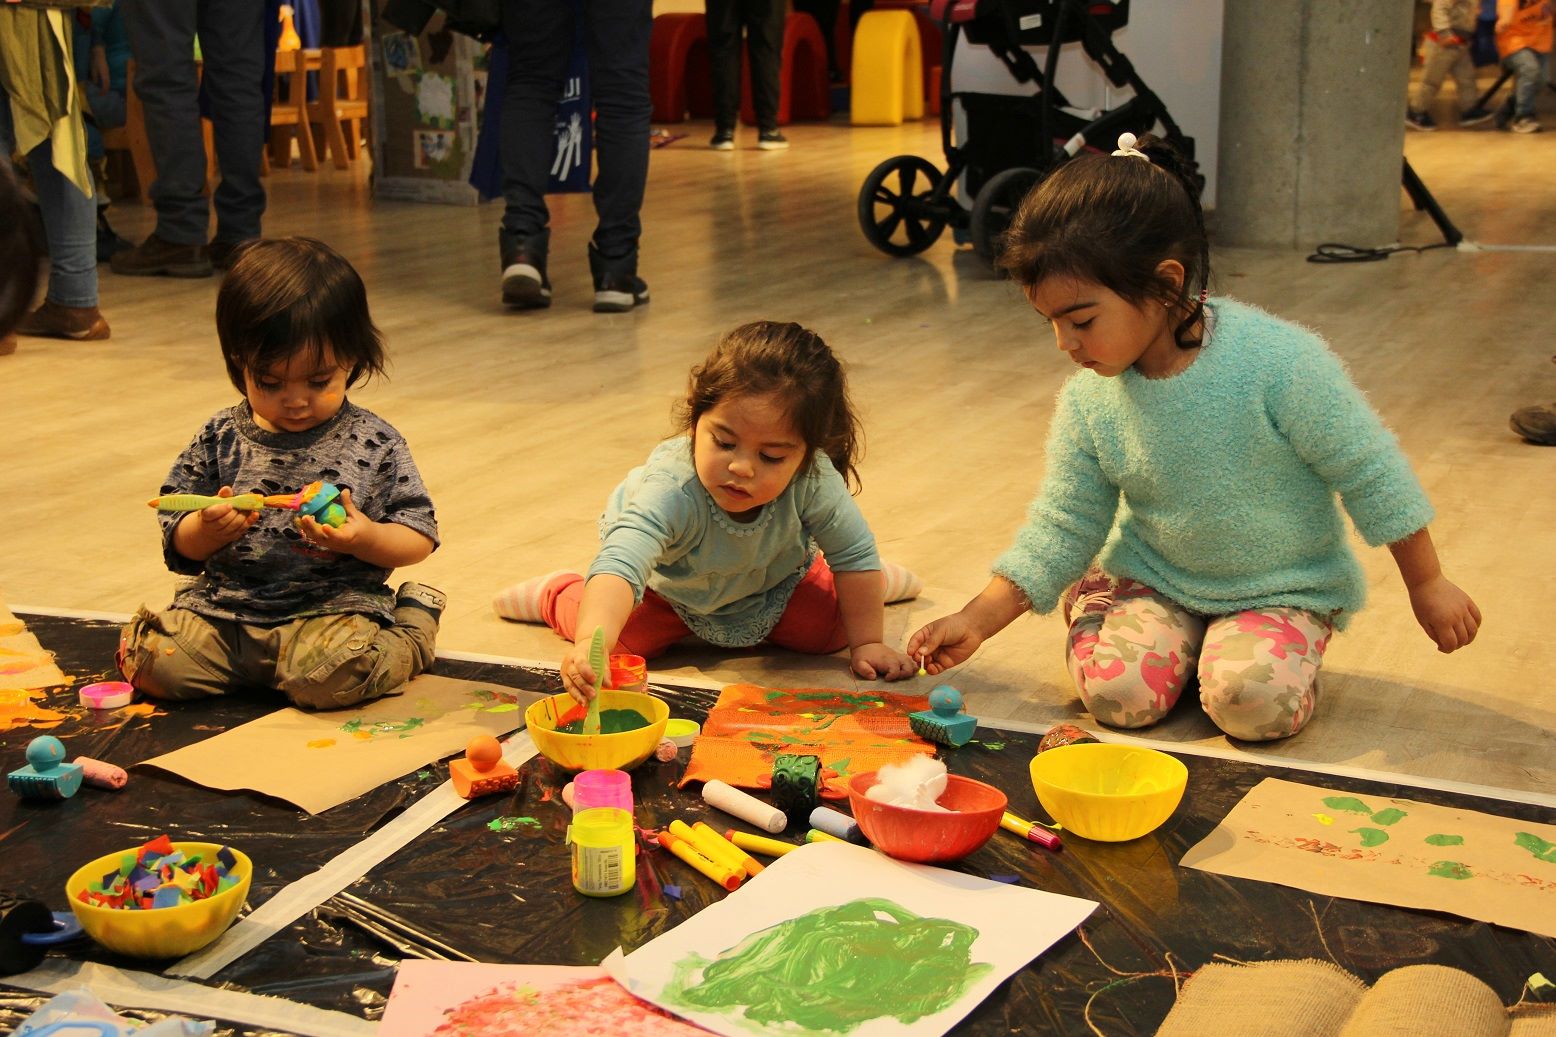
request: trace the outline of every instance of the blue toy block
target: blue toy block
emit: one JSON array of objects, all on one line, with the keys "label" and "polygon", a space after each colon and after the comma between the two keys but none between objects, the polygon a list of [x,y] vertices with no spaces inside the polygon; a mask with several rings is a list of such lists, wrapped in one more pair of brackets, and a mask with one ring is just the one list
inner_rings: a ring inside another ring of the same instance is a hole
[{"label": "blue toy block", "polygon": [[972,737],[977,727],[977,718],[962,712],[963,702],[962,695],[958,690],[947,685],[941,685],[932,690],[929,696],[931,710],[909,713],[910,727],[915,734],[932,741],[954,747],[964,746]]},{"label": "blue toy block", "polygon": [[81,789],[84,768],[79,764],[64,762],[65,750],[59,739],[48,734],[32,739],[26,751],[28,765],[8,773],[8,784],[13,792],[25,798],[40,799],[68,799]]}]

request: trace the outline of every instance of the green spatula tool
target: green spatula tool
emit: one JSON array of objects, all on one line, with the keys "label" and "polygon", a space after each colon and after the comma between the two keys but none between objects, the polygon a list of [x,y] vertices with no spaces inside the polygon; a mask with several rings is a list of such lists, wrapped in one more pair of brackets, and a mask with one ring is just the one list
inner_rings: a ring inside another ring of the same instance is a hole
[{"label": "green spatula tool", "polygon": [[589,663],[594,674],[594,694],[589,702],[582,730],[583,735],[598,735],[601,729],[600,708],[600,695],[607,664],[605,652],[603,627],[596,627],[593,634],[589,654]]}]

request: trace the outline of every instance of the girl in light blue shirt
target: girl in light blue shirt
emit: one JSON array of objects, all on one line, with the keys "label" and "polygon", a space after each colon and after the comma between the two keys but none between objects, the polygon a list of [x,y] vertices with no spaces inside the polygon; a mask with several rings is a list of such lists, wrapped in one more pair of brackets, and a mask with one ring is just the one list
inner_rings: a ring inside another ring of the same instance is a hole
[{"label": "girl in light blue shirt", "polygon": [[1062,602],[1069,627],[1068,664],[1081,697],[1098,722],[1127,729],[1151,725],[1166,715],[1196,675],[1201,706],[1223,732],[1243,740],[1266,740],[1293,735],[1307,723],[1317,703],[1317,673],[1331,636],[1363,602],[1365,584],[1337,506],[1338,499],[1367,543],[1390,546],[1420,625],[1444,653],[1473,641],[1482,617],[1472,600],[1444,576],[1427,529],[1433,511],[1397,443],[1319,337],[1243,303],[1205,297],[1209,254],[1194,172],[1167,145],[1123,135],[1118,152],[1075,159],[1058,169],[1027,197],[1012,222],[1002,263],[1053,329],[1060,352],[1080,368],[1062,387],[1049,436],[1043,486],[1011,548],[994,563],[990,585],[961,611],[915,632],[907,649],[935,674],[968,658],[981,642],[1027,611],[1047,613]]},{"label": "girl in light blue shirt", "polygon": [[723,647],[751,647],[764,641],[800,652],[828,654],[849,648],[852,671],[863,679],[899,680],[916,672],[910,657],[882,643],[885,602],[914,598],[922,586],[909,571],[880,561],[873,537],[850,493],[861,434],[840,364],[820,336],[796,324],[764,321],[743,325],[725,335],[705,362],[693,370],[686,399],[676,409],[681,434],[660,444],[612,493],[600,522],[601,547],[586,574],[564,571],[526,581],[500,593],[493,605],[507,619],[544,622],[572,643],[560,664],[564,686],[581,702],[591,695],[595,676],[586,659],[593,630],[601,627],[612,651],[654,658],[690,634]]}]

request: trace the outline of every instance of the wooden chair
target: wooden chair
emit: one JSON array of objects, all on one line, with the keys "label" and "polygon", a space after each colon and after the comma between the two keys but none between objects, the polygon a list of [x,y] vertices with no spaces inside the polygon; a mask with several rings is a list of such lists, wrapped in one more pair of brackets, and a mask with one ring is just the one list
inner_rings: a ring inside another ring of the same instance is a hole
[{"label": "wooden chair", "polygon": [[347,169],[350,161],[359,157],[368,115],[365,46],[354,46],[322,49],[317,100],[306,105],[309,122],[321,131],[325,145],[336,169]]},{"label": "wooden chair", "polygon": [[293,138],[297,143],[302,167],[309,173],[318,169],[318,157],[309,120],[307,100],[307,74],[310,67],[321,67],[317,62],[309,60],[309,52],[301,50],[277,50],[275,57],[275,83],[271,112],[269,144],[269,163],[273,168],[287,169],[291,163]]}]

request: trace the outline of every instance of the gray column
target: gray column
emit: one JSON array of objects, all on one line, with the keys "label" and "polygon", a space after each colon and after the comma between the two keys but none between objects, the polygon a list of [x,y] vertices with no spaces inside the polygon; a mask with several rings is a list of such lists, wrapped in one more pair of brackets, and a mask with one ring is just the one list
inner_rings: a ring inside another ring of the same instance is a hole
[{"label": "gray column", "polygon": [[1393,242],[1398,236],[1404,127],[1412,19],[1412,0],[1225,0],[1216,232],[1218,244],[1309,249],[1323,240],[1369,246]]}]

